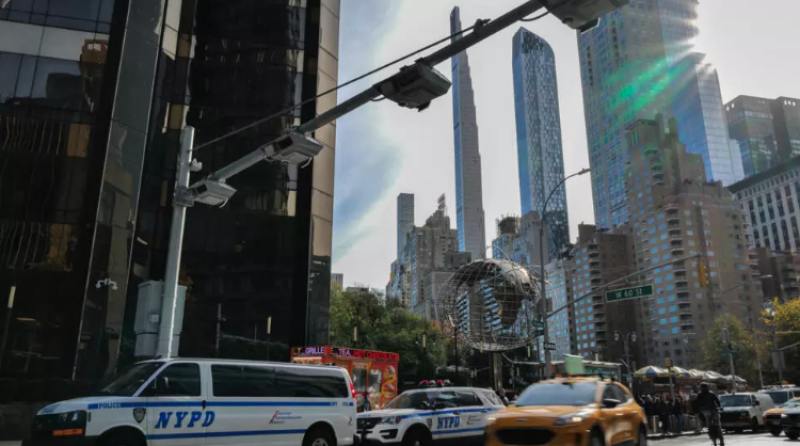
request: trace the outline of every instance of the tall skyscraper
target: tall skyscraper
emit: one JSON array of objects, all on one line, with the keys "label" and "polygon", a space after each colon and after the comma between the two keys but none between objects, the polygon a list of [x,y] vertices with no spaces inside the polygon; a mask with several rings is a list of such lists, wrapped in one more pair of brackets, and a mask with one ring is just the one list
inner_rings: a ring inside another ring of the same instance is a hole
[{"label": "tall skyscraper", "polygon": [[545,199],[553,193],[544,216],[547,225],[548,245],[546,254],[548,260],[557,258],[560,252],[569,242],[569,228],[566,193],[566,189],[559,186],[564,178],[564,169],[555,58],[552,48],[545,40],[522,27],[514,36],[512,57],[519,177],[522,215],[535,211],[542,216]]},{"label": "tall skyscraper", "polygon": [[407,240],[414,228],[414,195],[412,194],[402,193],[398,195],[397,202],[397,259],[401,258]]},{"label": "tall skyscraper", "polygon": [[755,175],[787,162],[792,158],[800,155],[800,99],[781,97],[774,99],[746,96],[739,96],[725,105],[728,130],[731,138],[737,142],[740,150],[746,176]]},{"label": "tall skyscraper", "polygon": [[[465,51],[451,58],[454,132],[457,223],[460,252],[470,252],[473,259],[484,259],[486,250],[484,212],[482,205],[482,186],[481,165],[476,110],[467,53]],[[451,13],[451,34],[461,31],[460,9],[456,6]],[[461,36],[455,36],[452,40],[457,41]]]},{"label": "tall skyscraper", "polygon": [[[706,177],[710,181],[721,180],[726,185],[741,178],[741,167],[736,153],[731,154],[731,146],[722,124],[722,104],[716,72],[698,56],[691,54],[698,31],[696,24],[698,3],[694,0],[640,0],[606,15],[598,28],[578,36],[588,142],[591,166],[596,225],[601,228],[612,228],[629,221],[624,182],[624,171],[631,154],[624,136],[624,128],[636,120],[651,118],[657,113],[675,116],[688,150],[708,159]],[[691,126],[685,132],[681,126]]]}]

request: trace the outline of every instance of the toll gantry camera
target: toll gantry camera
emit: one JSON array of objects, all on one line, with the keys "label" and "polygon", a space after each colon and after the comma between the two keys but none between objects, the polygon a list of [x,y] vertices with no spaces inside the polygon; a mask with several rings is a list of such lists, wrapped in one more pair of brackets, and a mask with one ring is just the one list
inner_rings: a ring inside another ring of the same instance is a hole
[{"label": "toll gantry camera", "polygon": [[451,82],[435,69],[423,64],[416,64],[408,67],[403,67],[399,73],[375,85],[376,89],[386,98],[403,107],[415,109],[422,111],[428,107],[431,101],[445,94],[450,90]]},{"label": "toll gantry camera", "polygon": [[581,32],[589,31],[598,25],[599,21],[602,16],[628,4],[630,0],[548,0],[541,2],[549,12],[558,18],[566,25]]}]

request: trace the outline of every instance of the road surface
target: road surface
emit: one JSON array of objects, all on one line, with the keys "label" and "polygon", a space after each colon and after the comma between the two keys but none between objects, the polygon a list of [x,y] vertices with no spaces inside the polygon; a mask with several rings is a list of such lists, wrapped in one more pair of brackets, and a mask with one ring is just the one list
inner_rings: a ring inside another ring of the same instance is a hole
[{"label": "road surface", "polygon": [[[759,433],[757,434],[745,433],[743,434],[729,434],[724,437],[726,446],[800,446],[800,441],[790,441],[783,434],[779,437],[774,437],[768,433]],[[710,446],[712,443],[706,434],[696,436],[686,436],[674,438],[654,440],[649,441],[650,446]]]}]

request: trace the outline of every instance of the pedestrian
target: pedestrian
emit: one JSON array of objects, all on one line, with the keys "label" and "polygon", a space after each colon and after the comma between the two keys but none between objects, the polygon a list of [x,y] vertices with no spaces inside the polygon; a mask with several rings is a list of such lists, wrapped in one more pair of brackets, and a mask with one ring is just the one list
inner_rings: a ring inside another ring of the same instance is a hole
[{"label": "pedestrian", "polygon": [[506,395],[506,391],[503,387],[499,387],[497,391],[496,392],[497,395],[501,400],[505,406],[508,406],[510,403]]},{"label": "pedestrian", "polygon": [[662,429],[662,435],[666,435],[670,430],[669,417],[670,407],[669,402],[666,396],[659,399],[657,407],[658,407],[657,413],[659,417],[661,423]]},{"label": "pedestrian", "polygon": [[676,433],[682,433],[684,429],[685,416],[685,410],[683,401],[682,397],[678,396],[675,401],[673,407],[673,413],[675,417],[676,423],[675,429]]}]

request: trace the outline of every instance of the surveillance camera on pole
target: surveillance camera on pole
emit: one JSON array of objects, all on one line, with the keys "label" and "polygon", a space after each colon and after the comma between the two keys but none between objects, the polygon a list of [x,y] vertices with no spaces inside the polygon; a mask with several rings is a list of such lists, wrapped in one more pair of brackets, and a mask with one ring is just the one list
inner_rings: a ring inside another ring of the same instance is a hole
[{"label": "surveillance camera on pole", "polygon": [[547,10],[559,19],[566,25],[581,32],[586,32],[596,27],[599,23],[600,17],[615,10],[629,3],[629,0],[543,0],[542,2]]}]

